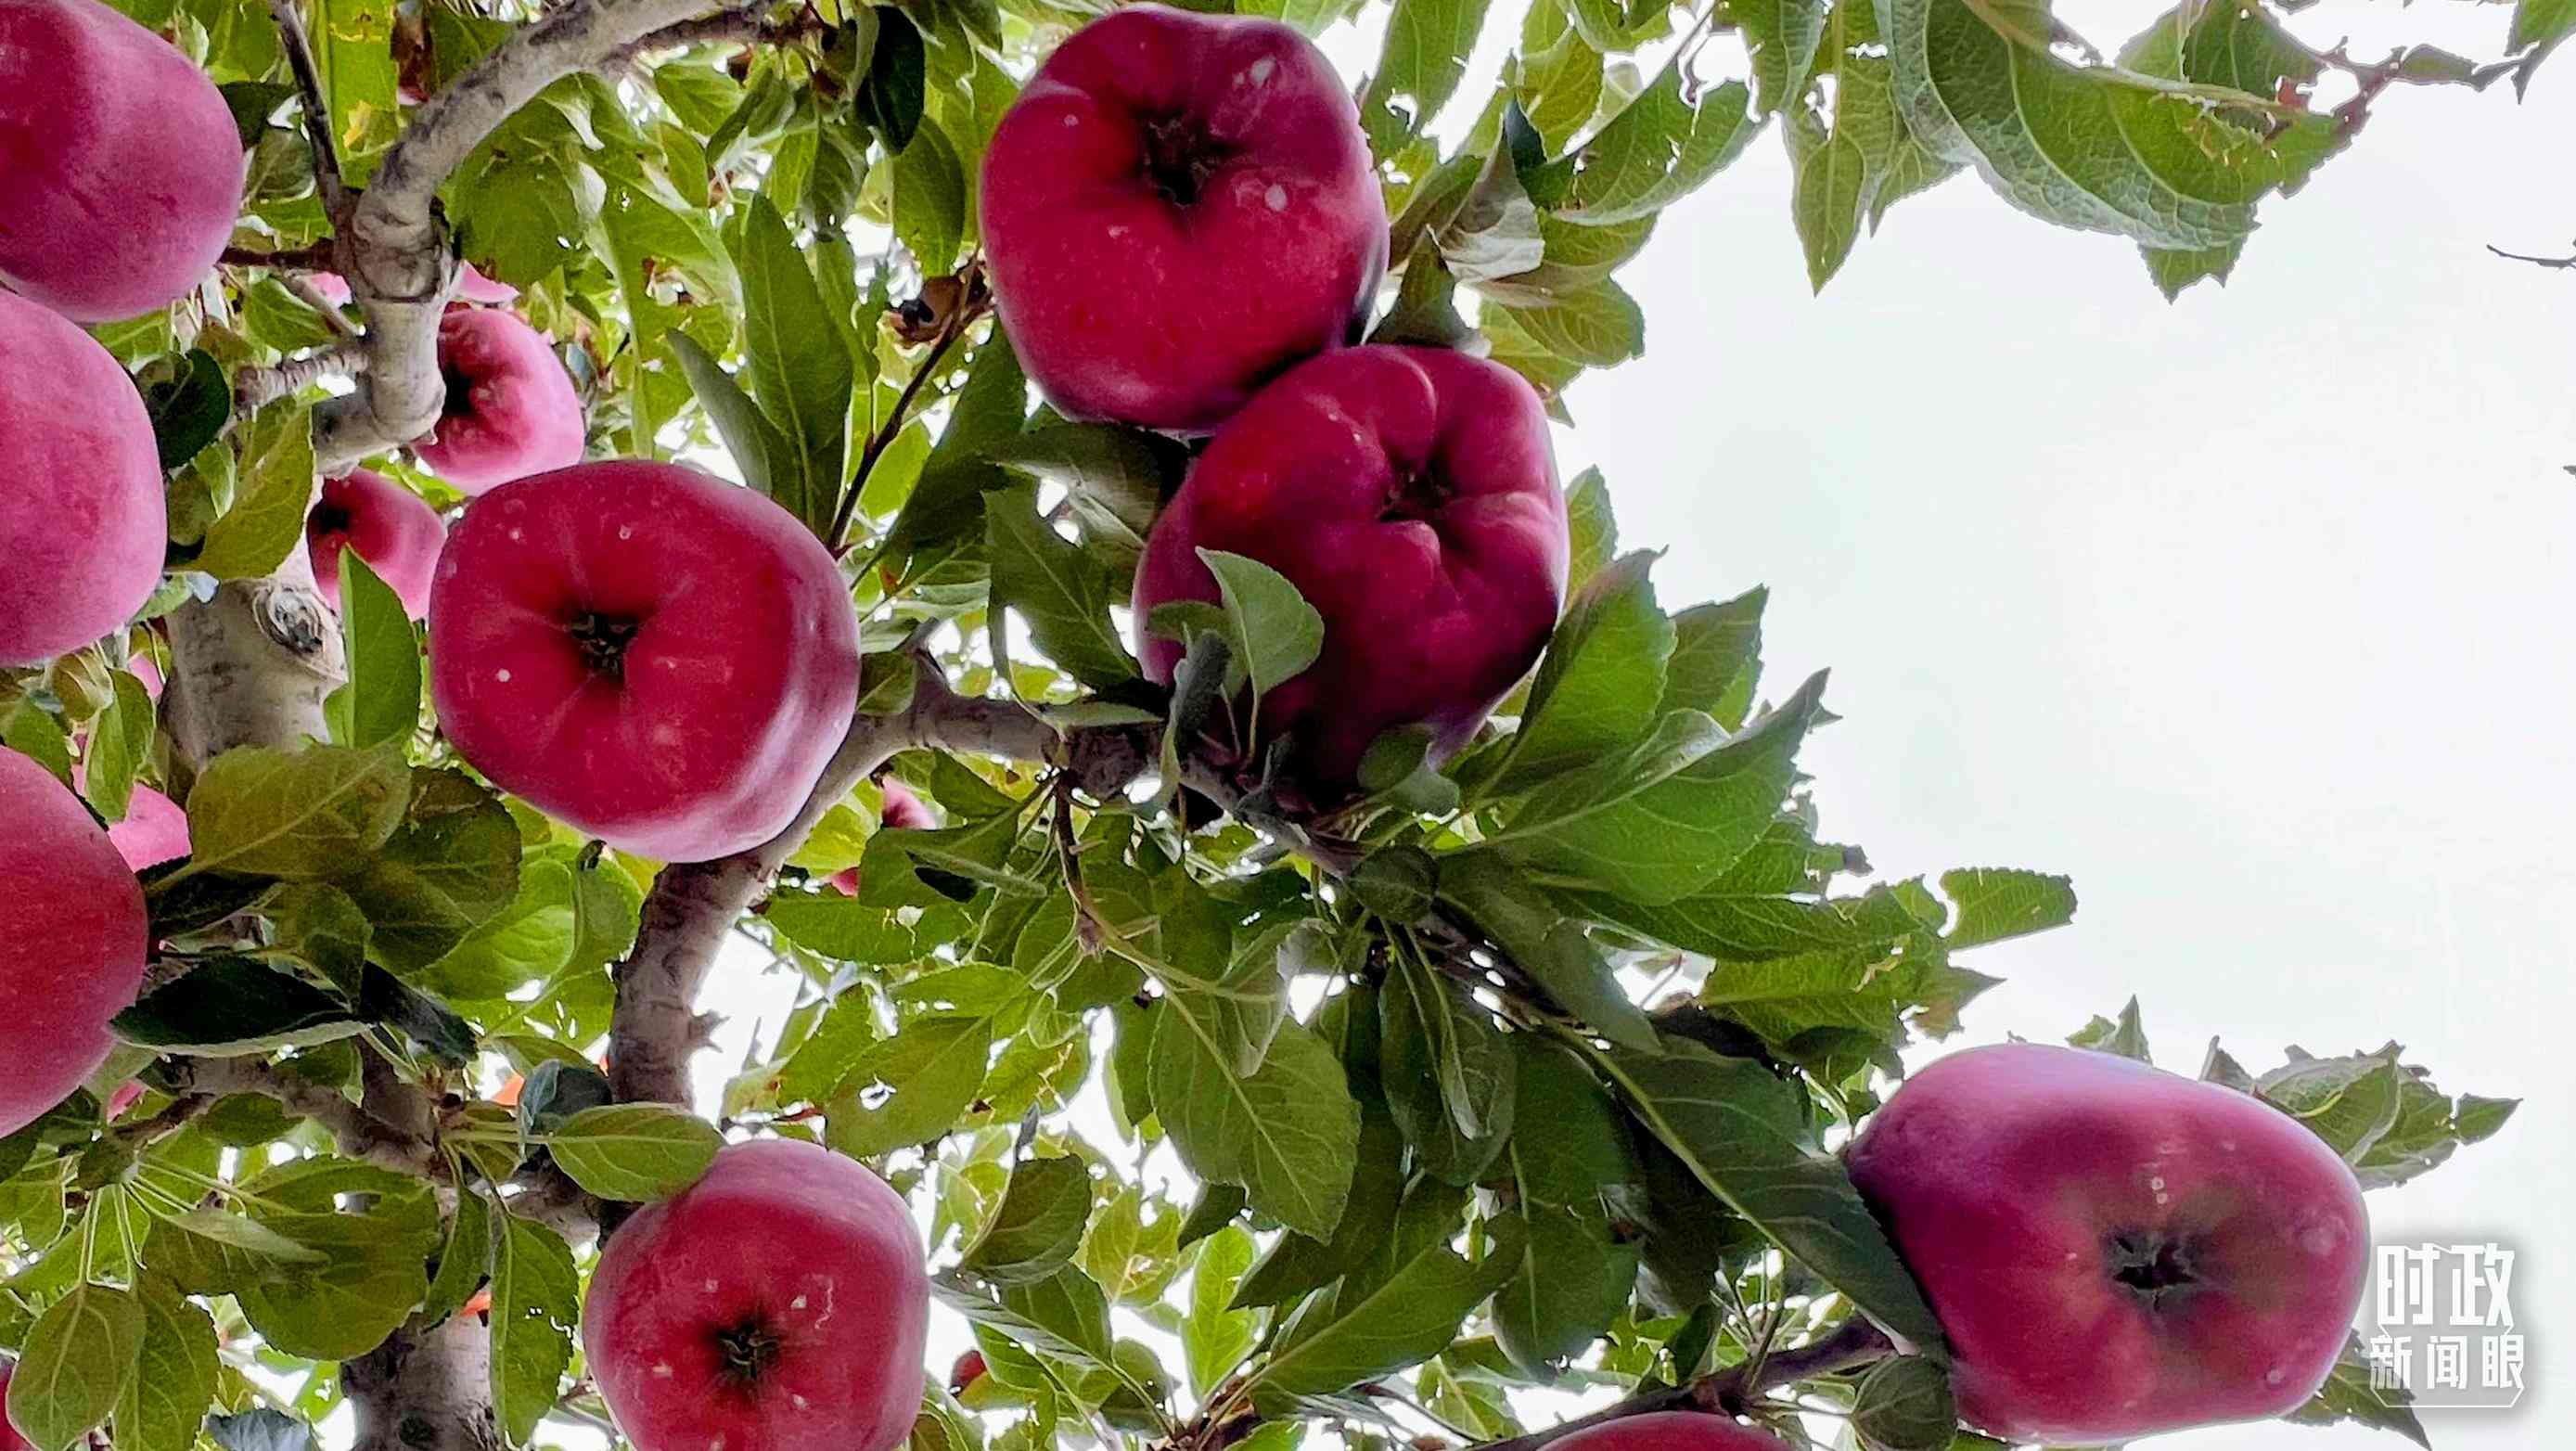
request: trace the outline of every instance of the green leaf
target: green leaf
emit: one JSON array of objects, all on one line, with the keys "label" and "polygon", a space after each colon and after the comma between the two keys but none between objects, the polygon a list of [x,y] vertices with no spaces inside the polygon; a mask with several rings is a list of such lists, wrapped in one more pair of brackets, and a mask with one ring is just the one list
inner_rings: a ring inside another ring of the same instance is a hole
[{"label": "green leaf", "polygon": [[1589,288],[1506,309],[1519,331],[1558,358],[1593,367],[1611,367],[1643,353],[1645,322],[1637,303],[1614,282],[1604,281]]},{"label": "green leaf", "polygon": [[1519,1262],[1523,1229],[1517,1218],[1489,1221],[1484,1257],[1470,1263],[1449,1247],[1446,1237],[1427,1238],[1374,1284],[1347,1283],[1329,1303],[1300,1315],[1287,1342],[1246,1379],[1256,1407],[1271,1415],[1292,1413],[1303,1398],[1331,1395],[1428,1359],[1450,1345],[1467,1315],[1502,1284]]},{"label": "green leaf", "polygon": [[[256,1265],[243,1279],[218,1287],[232,1290],[251,1326],[280,1353],[317,1360],[347,1360],[374,1348],[413,1313],[428,1291],[427,1261],[438,1248],[440,1225],[436,1201],[427,1183],[392,1171],[336,1159],[304,1159],[272,1169],[242,1186],[249,1193],[285,1206],[284,1212],[262,1211],[261,1223],[326,1257],[322,1263],[279,1275]],[[333,1206],[344,1199],[367,1206],[360,1212],[337,1212]]]},{"label": "green leaf", "polygon": [[715,358],[685,332],[673,331],[665,340],[748,486],[767,497],[795,499],[808,489],[804,460],[796,444],[769,418]]},{"label": "green leaf", "polygon": [[87,799],[109,821],[121,821],[128,809],[137,768],[148,758],[156,726],[156,706],[140,680],[125,670],[110,671],[111,700],[94,725],[85,761]]},{"label": "green leaf", "polygon": [[1124,600],[1120,582],[1096,553],[1061,536],[1039,512],[1035,484],[1023,484],[988,494],[986,520],[993,607],[1012,609],[1023,618],[1038,649],[1083,684],[1101,691],[1135,680],[1139,672],[1109,611]]},{"label": "green leaf", "polygon": [[345,744],[359,749],[408,741],[419,722],[422,676],[419,643],[401,600],[354,549],[343,546],[340,570],[341,617],[349,675],[349,729]]},{"label": "green leaf", "polygon": [[1623,557],[1594,576],[1570,602],[1541,661],[1497,788],[1505,791],[1626,748],[1645,734],[1656,717],[1655,701],[1664,694],[1666,662],[1675,647],[1675,628],[1659,609],[1648,572],[1657,556],[1639,551]]},{"label": "green leaf", "polygon": [[1871,180],[1868,154],[1849,132],[1837,129],[1831,136],[1816,135],[1812,116],[1795,115],[1785,130],[1795,171],[1792,205],[1793,219],[1803,246],[1811,288],[1819,293],[1842,266],[1859,238]]},{"label": "green leaf", "polygon": [[469,1192],[458,1195],[435,1270],[420,1313],[422,1323],[432,1327],[443,1323],[459,1312],[485,1280],[493,1263],[492,1213],[484,1196]]},{"label": "green leaf", "polygon": [[1382,103],[1392,96],[1410,97],[1414,103],[1408,118],[1408,133],[1421,133],[1456,93],[1486,17],[1491,0],[1394,0],[1375,77],[1368,91],[1372,100]]},{"label": "green leaf", "polygon": [[558,859],[532,859],[524,864],[512,902],[467,933],[451,951],[433,961],[420,979],[431,990],[458,1001],[499,1001],[560,971],[570,959],[576,938],[573,869]]},{"label": "green leaf", "polygon": [[308,406],[292,399],[272,404],[251,417],[241,432],[238,478],[232,506],[207,529],[202,549],[189,566],[219,580],[261,577],[275,570],[303,540],[305,516],[314,493],[315,466]]},{"label": "green leaf", "polygon": [[764,914],[771,925],[793,942],[832,960],[862,965],[891,965],[919,961],[925,952],[913,929],[902,922],[893,911],[837,895],[783,895],[770,899]]},{"label": "green leaf", "polygon": [[953,1271],[932,1277],[933,1295],[975,1324],[998,1330],[1011,1339],[1045,1355],[1084,1362],[1105,1370],[1117,1371],[1106,1297],[1098,1285],[1076,1269],[1068,1267],[1041,1281],[1006,1288],[990,1297],[967,1284]]},{"label": "green leaf", "polygon": [[208,872],[314,881],[339,875],[385,846],[402,821],[411,790],[410,768],[391,746],[365,750],[315,745],[292,752],[241,746],[216,757],[200,775],[186,802],[193,853],[181,876]]},{"label": "green leaf", "polygon": [[144,401],[152,422],[159,459],[164,472],[174,472],[219,438],[230,417],[232,389],[218,360],[202,349],[193,349],[181,359],[175,375],[144,388]]},{"label": "green leaf", "polygon": [[2106,66],[2079,66],[2057,57],[2043,12],[1976,7],[1967,0],[1887,0],[1881,24],[1892,55],[1896,99],[1910,128],[1938,157],[1971,164],[2013,205],[2060,226],[2114,233],[2160,248],[2202,249],[2226,246],[2252,231],[2256,198],[2311,168],[2334,139],[2332,120],[2314,115],[2267,137],[2268,116],[2258,98]]},{"label": "green leaf", "polygon": [[875,1044],[862,1054],[828,1106],[827,1142],[838,1151],[861,1159],[930,1140],[946,1132],[962,1117],[984,1083],[992,1041],[992,1026],[986,1018],[963,1015],[933,1015],[909,1021],[895,1036]]},{"label": "green leaf", "polygon": [[491,1380],[494,1410],[504,1436],[511,1445],[529,1445],[541,1420],[555,1405],[562,1376],[570,1367],[579,1312],[580,1282],[570,1247],[552,1229],[504,1211],[495,1213],[491,1329]]},{"label": "green leaf", "polygon": [[396,0],[307,0],[307,24],[318,77],[330,111],[328,124],[339,139],[351,183],[363,183],[372,168],[360,143],[373,122],[380,125],[394,117],[397,104],[397,75],[392,37]]},{"label": "green leaf", "polygon": [[1695,107],[1688,97],[1689,80],[1683,68],[1684,56],[1676,55],[1649,86],[1574,155],[1576,170],[1555,210],[1566,220],[1588,225],[1611,225],[1650,216],[1686,196],[1738,157],[1761,127],[1747,116],[1752,93],[1740,82],[1729,82],[1703,94]]},{"label": "green leaf", "polygon": [[1522,1210],[1522,1252],[1510,1278],[1495,1293],[1493,1308],[1495,1335],[1512,1362],[1532,1377],[1549,1381],[1605,1333],[1627,1305],[1639,1271],[1641,1251],[1636,1243],[1622,1243],[1605,1212],[1530,1206]]},{"label": "green leaf", "polygon": [[1902,1356],[1879,1361],[1862,1377],[1852,1415],[1854,1427],[1867,1451],[1949,1451],[1959,1426],[1949,1370],[1921,1356]]},{"label": "green leaf", "polygon": [[145,1315],[136,1375],[125,1389],[116,1409],[114,1441],[121,1451],[189,1451],[216,1397],[218,1374],[217,1331],[207,1311],[179,1295],[166,1280],[156,1276],[143,1280],[134,1294]]},{"label": "green leaf", "polygon": [[1027,380],[1006,335],[996,324],[974,357],[967,381],[952,407],[950,419],[920,471],[920,477],[885,536],[884,549],[891,555],[916,554],[981,529],[984,491],[1008,485],[1010,478],[986,456],[1004,449],[1024,430],[1027,406]]},{"label": "green leaf", "polygon": [[1694,606],[1674,616],[1675,644],[1667,665],[1662,710],[1693,709],[1707,713],[1731,730],[1740,729],[1752,705],[1760,673],[1761,621],[1768,591],[1758,587],[1730,601]]},{"label": "green leaf", "polygon": [[1750,1059],[1722,1058],[1696,1044],[1669,1038],[1660,1056],[1613,1049],[1601,1059],[1631,1112],[1699,1183],[1884,1326],[1928,1354],[1941,1354],[1942,1332],[1914,1282],[1837,1160],[1815,1144],[1805,1092]]},{"label": "green leaf", "polygon": [[165,1052],[217,1056],[259,1056],[289,1046],[308,1047],[361,1033],[368,1025],[347,1002],[249,958],[227,957],[203,963],[182,977],[150,992],[111,1020],[111,1028],[121,1040]]},{"label": "green leaf", "polygon": [[2012,869],[1959,869],[1942,874],[1939,888],[1957,912],[1946,939],[1953,949],[1962,949],[2060,927],[2074,919],[2077,902],[2070,878]]},{"label": "green leaf", "polygon": [[1322,617],[1286,577],[1258,560],[1202,547],[1195,551],[1216,580],[1236,641],[1243,649],[1242,661],[1256,695],[1264,695],[1310,667],[1321,653],[1325,629]]},{"label": "green leaf", "polygon": [[1374,343],[1473,349],[1482,338],[1456,308],[1456,280],[1440,257],[1435,243],[1427,234],[1417,240],[1401,271],[1399,293],[1393,305],[1368,337]]},{"label": "green leaf", "polygon": [[[1542,263],[1546,252],[1537,208],[1523,183],[1512,147],[1498,137],[1472,186],[1452,213],[1428,233],[1448,271],[1460,281],[1478,283],[1528,272]],[[1517,124],[1523,137],[1536,142],[1515,103],[1506,102],[1505,126]]]},{"label": "green leaf", "polygon": [[843,436],[855,369],[840,329],[831,318],[809,266],[775,207],[764,196],[754,195],[744,215],[736,258],[744,293],[745,366],[752,394],[781,435],[794,446],[802,468],[792,481],[771,477],[769,495],[820,536],[827,530],[837,506],[843,459]]},{"label": "green leaf", "polygon": [[2133,996],[2127,1001],[2116,1022],[2096,1015],[2086,1026],[2067,1040],[2072,1046],[2109,1053],[2142,1062],[2152,1062],[2148,1040],[2143,1030],[2138,999]]},{"label": "green leaf", "polygon": [[904,153],[921,122],[926,95],[926,53],[921,33],[899,8],[883,7],[876,13],[877,31],[865,82],[855,101],[859,116],[878,133],[890,153]]},{"label": "green leaf", "polygon": [[93,1429],[105,1424],[136,1377],[151,1320],[142,1302],[132,1292],[83,1282],[51,1306],[33,1324],[7,1386],[6,1420],[40,1451],[66,1451]]},{"label": "green leaf", "polygon": [[683,1109],[654,1103],[630,1103],[598,1107],[578,1113],[552,1131],[547,1140],[556,1163],[582,1187],[610,1201],[639,1202],[669,1197],[692,1185],[711,1167],[724,1141],[713,1125]]},{"label": "green leaf", "polygon": [[2429,1451],[2432,1444],[2413,1407],[2414,1393],[2402,1387],[2382,1387],[2375,1383],[2371,1363],[2358,1334],[2353,1335],[2315,1398],[2282,1419],[2296,1425],[2323,1426],[2350,1423],[2367,1428],[2392,1432]]},{"label": "green leaf", "polygon": [[1083,1160],[1071,1157],[1024,1160],[1014,1168],[1004,1200],[980,1238],[959,1262],[961,1267],[997,1284],[1020,1284],[1048,1278],[1069,1264],[1081,1245],[1092,1207],[1092,1180]]},{"label": "green leaf", "polygon": [[1408,1175],[1404,1137],[1384,1103],[1372,1095],[1361,1097],[1361,1131],[1352,1186],[1345,1210],[1328,1242],[1292,1230],[1282,1234],[1237,1285],[1231,1302],[1238,1308],[1283,1304],[1365,1267],[1384,1253],[1404,1200]]},{"label": "green leaf", "polygon": [[371,926],[369,952],[398,973],[412,973],[440,959],[476,930],[511,906],[522,885],[521,845],[516,824],[497,796],[461,771],[448,768],[414,768],[404,819],[384,848],[337,882],[363,910]]},{"label": "green leaf", "polygon": [[1511,1136],[1515,1115],[1516,1064],[1510,1044],[1481,1007],[1411,954],[1399,954],[1397,968],[1387,978],[1380,1001],[1382,1017],[1381,1071],[1389,1109],[1427,1172],[1456,1185],[1478,1183]]},{"label": "green leaf", "polygon": [[925,277],[943,276],[954,266],[965,230],[967,199],[966,175],[955,144],[935,116],[923,115],[910,143],[897,154],[893,168],[893,232],[912,254]]},{"label": "green leaf", "polygon": [[1202,1038],[1178,1012],[1163,1011],[1153,1050],[1152,1092],[1155,1106],[1184,1161],[1201,1180],[1241,1185],[1255,1207],[1315,1239],[1330,1239],[1348,1200],[1360,1124],[1341,1064],[1313,1033],[1293,1023],[1282,1025],[1258,1071],[1246,1076]]},{"label": "green leaf", "polygon": [[1783,704],[1742,731],[1727,736],[1706,716],[1691,710],[1666,714],[1637,748],[1553,778],[1524,800],[1504,829],[1470,851],[1492,851],[1564,885],[1585,887],[1647,904],[1675,901],[1706,885],[1760,840],[1782,809],[1795,774],[1794,757],[1808,730],[1823,714],[1821,673]]},{"label": "green leaf", "polygon": [[1578,922],[1564,918],[1524,873],[1492,855],[1469,853],[1444,859],[1440,892],[1471,919],[1559,1004],[1612,1042],[1650,1052],[1657,1042],[1652,1026]]},{"label": "green leaf", "polygon": [[1256,1311],[1230,1309],[1236,1292],[1253,1262],[1256,1247],[1249,1233],[1230,1224],[1207,1239],[1193,1269],[1187,1309],[1180,1328],[1184,1363],[1192,1393],[1202,1398],[1240,1366],[1259,1341],[1259,1317]]},{"label": "green leaf", "polygon": [[1758,111],[1765,116],[1788,106],[1804,92],[1822,39],[1832,0],[1731,0],[1727,14],[1738,26],[1752,55]]}]

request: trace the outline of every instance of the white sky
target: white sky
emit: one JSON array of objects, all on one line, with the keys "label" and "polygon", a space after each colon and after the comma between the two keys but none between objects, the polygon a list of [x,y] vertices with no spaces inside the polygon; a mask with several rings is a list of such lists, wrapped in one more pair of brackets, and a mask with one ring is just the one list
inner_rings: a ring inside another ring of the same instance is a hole
[{"label": "white sky", "polygon": [[[1624,278],[1649,318],[1646,358],[1576,385],[1562,465],[1605,470],[1627,545],[1669,548],[1656,580],[1667,607],[1771,586],[1766,653],[1775,688],[1831,665],[1838,723],[1807,748],[1829,834],[1865,844],[1884,878],[1972,864],[2071,872],[2084,899],[2077,925],[1976,962],[2009,981],[1972,1007],[1964,1041],[2059,1037],[2137,993],[2163,1064],[2189,1073],[2214,1033],[2259,1072],[2290,1042],[2327,1054],[2401,1040],[2445,1089],[2528,1099],[2515,1125],[2413,1186],[2372,1196],[2381,1240],[2504,1240],[2522,1249],[2513,1302],[2532,1340],[2531,1393],[2520,1412],[2428,1416],[2436,1445],[2461,1451],[2576,1445],[2576,1329],[2551,1313],[2576,1290],[2564,1229],[2576,1197],[2563,1043],[2576,962],[2576,737],[2567,552],[2575,527],[2576,277],[2489,258],[2483,245],[2562,253],[2576,233],[2576,55],[2559,56],[2520,108],[2507,90],[2393,92],[2362,140],[2297,198],[2271,204],[2233,284],[2164,304],[2125,241],[2058,231],[2012,211],[1972,177],[1902,204],[1816,300],[1786,216],[1788,169],[1775,136],[1672,213]],[[2506,8],[2339,3],[2299,28],[2369,58],[2406,39],[2493,56]],[[2171,1451],[2396,1448],[2385,1434],[2258,1425],[2160,1438]],[[2109,50],[2159,12],[2147,4],[2065,0],[2056,12]],[[709,1092],[739,1057],[755,988],[737,979],[709,994],[740,1015],[700,1076]],[[1459,107],[1487,93],[1498,47],[1486,46]],[[1375,42],[1337,35],[1333,48],[1356,75]],[[938,1366],[965,1341],[944,1312],[933,1338]],[[1520,7],[1501,4],[1490,30],[1505,39]]]}]

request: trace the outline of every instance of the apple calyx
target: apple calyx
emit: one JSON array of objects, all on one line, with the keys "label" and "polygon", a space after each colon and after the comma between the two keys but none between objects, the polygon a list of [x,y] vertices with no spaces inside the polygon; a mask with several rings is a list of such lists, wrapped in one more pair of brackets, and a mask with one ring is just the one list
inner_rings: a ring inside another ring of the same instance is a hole
[{"label": "apple calyx", "polygon": [[638,619],[595,612],[584,612],[573,617],[566,625],[566,632],[578,647],[586,663],[594,674],[612,681],[622,681],[624,677],[623,662],[628,649],[642,628],[643,622]]},{"label": "apple calyx", "polygon": [[1144,119],[1143,175],[1164,198],[1179,207],[1193,206],[1206,192],[1209,183],[1236,151],[1217,139],[1202,122],[1186,111]]},{"label": "apple calyx", "polygon": [[757,1388],[782,1359],[784,1342],[777,1328],[764,1316],[756,1314],[732,1326],[718,1331],[712,1337],[717,1347],[723,1378],[747,1392]]},{"label": "apple calyx", "polygon": [[2112,1279],[2150,1309],[2162,1310],[2174,1301],[2185,1299],[2202,1282],[2193,1265],[2194,1247],[2190,1239],[2164,1236],[2145,1230],[2123,1230],[2106,1237],[2105,1252]]},{"label": "apple calyx", "polygon": [[1435,468],[1425,467],[1418,470],[1400,473],[1391,481],[1387,502],[1378,517],[1382,521],[1433,523],[1458,493],[1458,488]]}]

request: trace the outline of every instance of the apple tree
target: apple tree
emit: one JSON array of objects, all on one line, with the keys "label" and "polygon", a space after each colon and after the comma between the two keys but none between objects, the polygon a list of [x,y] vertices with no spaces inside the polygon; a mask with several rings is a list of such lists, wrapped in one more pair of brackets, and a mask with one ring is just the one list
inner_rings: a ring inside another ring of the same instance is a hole
[{"label": "apple tree", "polygon": [[[1772,133],[1795,164],[1786,216],[1819,289],[1908,196],[1980,183],[2036,222],[2125,238],[2165,294],[2226,278],[2255,226],[2413,86],[2523,89],[2576,23],[2565,0],[2518,0],[2489,57],[2319,48],[2332,19],[2295,4],[2186,2],[2105,49],[2033,5],[1966,1],[1202,0],[1183,9],[1038,0],[0,0],[0,1188],[0,1451],[635,1446],[641,1451],[1482,1446],[1489,1451],[2100,1445],[2188,1425],[2277,1417],[2424,1433],[2403,1398],[2374,1393],[2351,1328],[2370,1251],[2365,1191],[2408,1181],[2505,1125],[2512,1101],[2446,1093],[2395,1049],[2154,1068],[2137,1004],[2049,1044],[1906,1053],[1961,1038],[1993,946],[2073,919],[2068,880],[1993,865],[1886,883],[1828,825],[1798,756],[1833,721],[1823,680],[1765,677],[1762,593],[1672,602],[1613,516],[1618,481],[1555,470],[1582,376],[1640,355],[1646,323],[1618,278],[1671,208]],[[754,980],[793,995],[709,1096],[692,1068]],[[955,1368],[923,1365],[934,1314],[973,1331]]]}]

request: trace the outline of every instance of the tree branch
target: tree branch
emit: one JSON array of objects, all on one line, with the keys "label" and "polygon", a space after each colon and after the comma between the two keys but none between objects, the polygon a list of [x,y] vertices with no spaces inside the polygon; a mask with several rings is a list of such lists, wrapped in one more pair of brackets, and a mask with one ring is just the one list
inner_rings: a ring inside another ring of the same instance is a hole
[{"label": "tree branch", "polygon": [[308,141],[312,149],[317,190],[325,212],[337,226],[347,217],[349,195],[336,148],[328,101],[321,84],[318,67],[300,12],[300,0],[268,0],[268,8],[280,33],[282,44],[301,96],[301,110]]},{"label": "tree branch", "polygon": [[712,44],[791,44],[801,40],[819,38],[830,32],[817,13],[807,10],[783,20],[763,21],[758,12],[769,7],[760,0],[751,0],[740,8],[666,26],[614,51],[604,64],[612,67],[629,63],[646,54]]},{"label": "tree branch", "polygon": [[1896,1352],[1892,1341],[1874,1325],[1857,1314],[1820,1340],[1711,1373],[1684,1386],[1663,1388],[1635,1395],[1583,1418],[1514,1438],[1482,1444],[1476,1451],[1535,1451],[1568,1436],[1630,1417],[1667,1412],[1694,1412],[1734,1417],[1767,1391],[1820,1376],[1851,1370],[1883,1359]]},{"label": "tree branch", "polygon": [[[283,362],[273,367],[244,369],[235,376],[234,387],[237,412],[246,414],[298,391],[307,385],[327,377],[354,376],[365,371],[369,357],[364,347],[352,341]],[[337,318],[336,309],[327,314]]]},{"label": "tree branch", "polygon": [[2576,255],[2561,257],[2522,254],[2505,250],[2489,244],[2487,249],[2499,258],[2527,263],[2553,270],[2576,270]]},{"label": "tree branch", "polygon": [[386,154],[368,187],[354,198],[335,243],[338,267],[367,318],[368,367],[357,391],[316,410],[316,459],[325,475],[344,471],[372,454],[407,444],[433,431],[445,403],[445,387],[437,366],[437,326],[456,278],[456,267],[436,191],[493,130],[556,79],[600,66],[638,39],[713,9],[712,0],[572,0],[512,36],[416,110],[406,131]]}]

